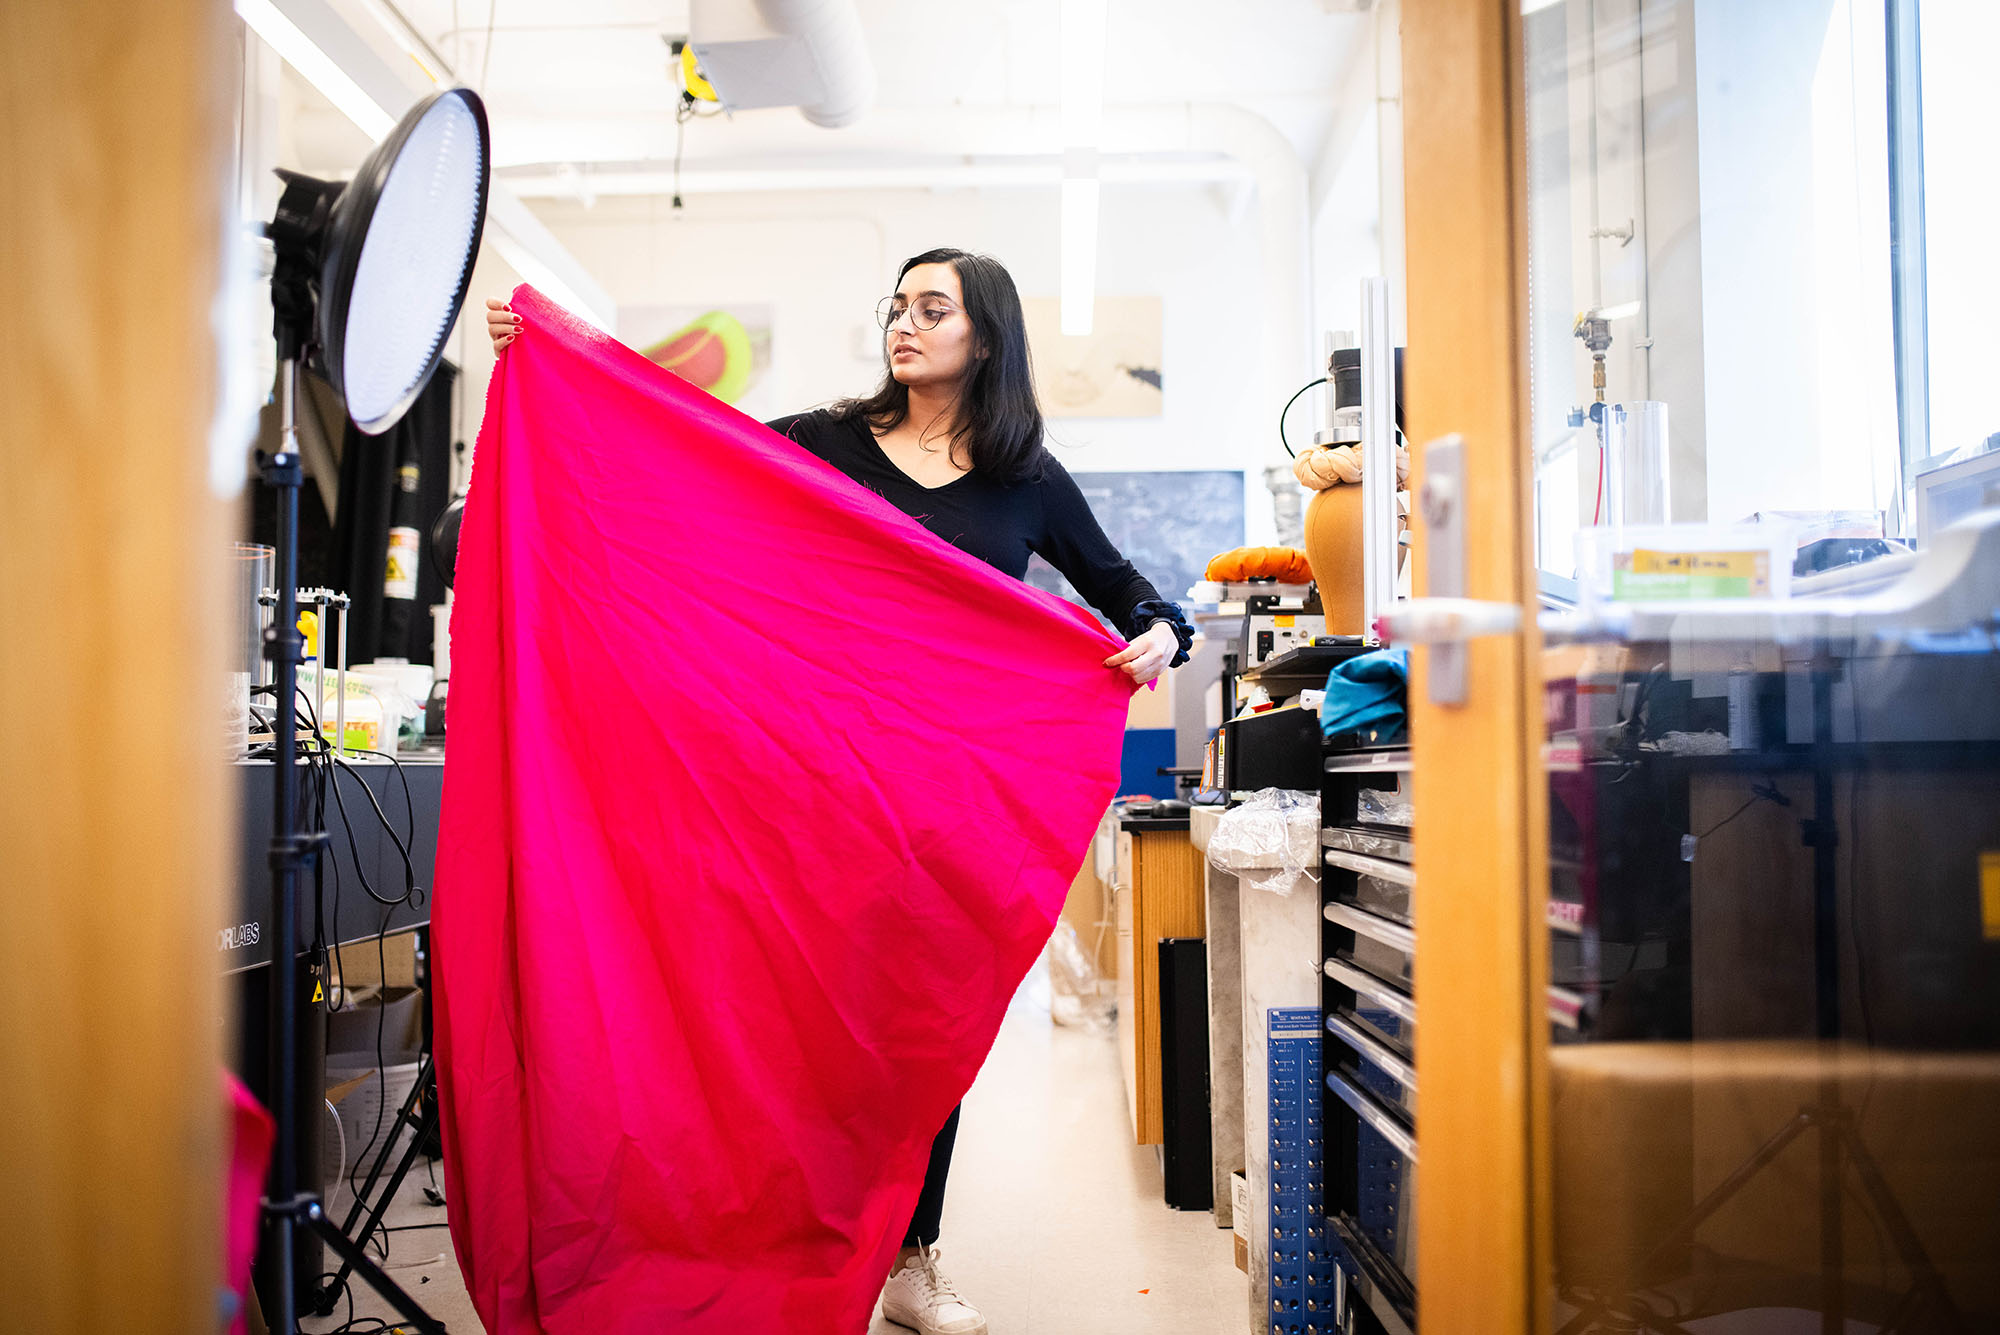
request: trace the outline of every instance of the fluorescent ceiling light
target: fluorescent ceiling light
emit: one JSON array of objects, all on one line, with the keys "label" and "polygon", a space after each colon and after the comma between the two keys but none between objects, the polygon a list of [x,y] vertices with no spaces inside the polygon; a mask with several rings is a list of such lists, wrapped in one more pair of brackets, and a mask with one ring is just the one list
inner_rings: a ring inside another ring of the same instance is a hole
[{"label": "fluorescent ceiling light", "polygon": [[1524,16],[1532,14],[1553,6],[1562,2],[1562,0],[1522,0],[1521,12]]},{"label": "fluorescent ceiling light", "polygon": [[1599,317],[1608,320],[1616,320],[1629,318],[1637,315],[1640,311],[1642,305],[1640,301],[1635,300],[1611,307],[1601,309],[1595,312]]},{"label": "fluorescent ceiling light", "polygon": [[1097,251],[1100,184],[1095,178],[1066,178],[1061,185],[1060,325],[1063,335],[1086,336],[1092,332]]},{"label": "fluorescent ceiling light", "polygon": [[1074,336],[1088,335],[1092,330],[1100,196],[1097,156],[1101,140],[1108,0],[1061,0],[1059,41],[1060,127],[1066,162],[1060,200],[1060,287],[1061,333]]},{"label": "fluorescent ceiling light", "polygon": [[365,134],[372,141],[381,141],[395,125],[397,120],[269,0],[235,0],[235,11],[251,29]]},{"label": "fluorescent ceiling light", "polygon": [[1106,48],[1107,0],[1062,0],[1059,39],[1059,81],[1061,133],[1064,147],[1097,147],[1101,136]]}]

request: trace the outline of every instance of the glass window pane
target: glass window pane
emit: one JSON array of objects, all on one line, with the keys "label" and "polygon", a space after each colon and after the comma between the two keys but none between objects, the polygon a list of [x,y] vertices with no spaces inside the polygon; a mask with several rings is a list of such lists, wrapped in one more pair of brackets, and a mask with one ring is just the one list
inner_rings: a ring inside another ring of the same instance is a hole
[{"label": "glass window pane", "polygon": [[1994,133],[2000,110],[1993,74],[1994,53],[2000,50],[2000,5],[1990,0],[1926,0],[1920,12],[1926,269],[1928,273],[1928,348],[1931,414],[1930,454],[1943,455],[1983,445],[2000,431],[2000,393],[1996,393],[1995,369],[2000,366],[2000,264],[1995,261],[1995,239],[2000,230],[2000,154],[1995,154]]},{"label": "glass window pane", "polygon": [[[1899,529],[1901,476],[1888,238],[1887,92],[1883,6],[1874,0],[1574,0],[1535,7],[1524,17],[1530,239],[1529,322],[1530,393],[1538,491],[1538,564],[1555,575],[1573,572],[1576,534],[1628,511],[1627,521],[1732,524],[1770,512],[1881,511],[1878,532]],[[1665,403],[1665,437],[1606,467],[1604,419],[1613,405]]]},{"label": "glass window pane", "polygon": [[[1820,565],[1886,552],[1910,519],[1897,395],[1897,313],[1891,247],[1891,26],[1896,0],[1562,0],[1526,6],[1523,43],[1528,223],[1528,358],[1540,568],[1577,577],[1586,605],[1544,624],[1550,871],[1548,942],[1556,1328],[1566,1332],[2000,1329],[2000,896],[2000,581],[1990,560],[1956,576],[1951,614],[1903,615],[1814,600]],[[1928,335],[1929,451],[1975,446],[2000,430],[1993,368],[2000,365],[2000,267],[1990,258],[2000,196],[1991,62],[2000,49],[2000,3],[1922,0],[1921,153],[1928,311],[1911,335]],[[1894,555],[1878,572],[1924,569],[1921,555]]]}]

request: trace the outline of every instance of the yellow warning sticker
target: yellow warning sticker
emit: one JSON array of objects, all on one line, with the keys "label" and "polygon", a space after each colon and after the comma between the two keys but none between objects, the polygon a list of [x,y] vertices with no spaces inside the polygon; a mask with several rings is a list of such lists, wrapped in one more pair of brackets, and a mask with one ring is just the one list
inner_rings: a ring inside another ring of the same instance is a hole
[{"label": "yellow warning sticker", "polygon": [[311,1002],[315,1004],[323,1002],[325,997],[323,986],[320,980],[316,978]]},{"label": "yellow warning sticker", "polygon": [[1296,622],[1296,617],[1292,615],[1281,615],[1274,618],[1275,625],[1280,628],[1290,628],[1295,626]]},{"label": "yellow warning sticker", "polygon": [[1983,935],[1986,940],[2000,940],[2000,851],[1988,851],[1980,853],[1980,883]]}]

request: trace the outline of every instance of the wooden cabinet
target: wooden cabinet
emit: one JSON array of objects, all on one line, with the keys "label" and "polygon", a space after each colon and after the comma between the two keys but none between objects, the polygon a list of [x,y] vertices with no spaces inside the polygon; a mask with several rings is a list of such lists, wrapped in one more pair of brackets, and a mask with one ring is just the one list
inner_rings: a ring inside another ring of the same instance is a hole
[{"label": "wooden cabinet", "polygon": [[1132,821],[1120,828],[1114,877],[1118,903],[1119,987],[1119,1040],[1128,1104],[1137,1144],[1159,1144],[1163,1137],[1163,1104],[1160,1079],[1159,941],[1166,937],[1205,937],[1206,927],[1201,855],[1192,845],[1186,821],[1165,823]]}]

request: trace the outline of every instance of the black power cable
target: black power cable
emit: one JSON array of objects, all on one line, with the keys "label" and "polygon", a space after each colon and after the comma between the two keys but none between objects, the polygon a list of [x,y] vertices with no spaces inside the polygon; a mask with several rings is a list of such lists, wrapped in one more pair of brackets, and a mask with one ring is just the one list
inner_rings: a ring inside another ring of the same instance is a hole
[{"label": "black power cable", "polygon": [[1792,802],[1771,782],[1759,782],[1751,785],[1752,796],[1729,815],[1714,823],[1707,829],[1693,836],[1697,842],[1707,838],[1737,819],[1760,801],[1769,801],[1781,806],[1790,807]]},{"label": "black power cable", "polygon": [[1278,426],[1281,443],[1286,448],[1288,455],[1295,460],[1298,456],[1289,443],[1286,431],[1286,422],[1289,412],[1298,399],[1318,385],[1331,383],[1331,377],[1323,376],[1306,383],[1288,399],[1281,411]]}]

